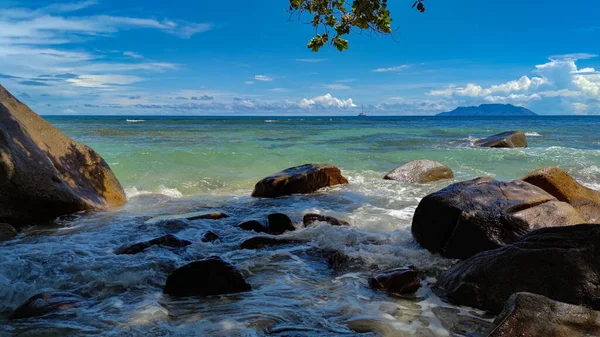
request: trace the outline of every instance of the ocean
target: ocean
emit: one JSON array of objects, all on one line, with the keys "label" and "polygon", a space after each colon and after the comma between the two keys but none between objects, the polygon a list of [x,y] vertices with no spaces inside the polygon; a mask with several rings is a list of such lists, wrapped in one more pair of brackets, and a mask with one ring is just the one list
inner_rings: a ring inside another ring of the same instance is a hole
[{"label": "ocean", "polygon": [[[588,187],[600,189],[600,117],[577,116],[476,118],[462,117],[256,117],[45,116],[47,120],[74,139],[94,148],[109,164],[124,187],[130,202],[118,210],[76,214],[58,219],[53,227],[29,229],[15,240],[0,244],[0,336],[353,336],[362,330],[361,336],[446,336],[459,330],[483,331],[493,319],[474,309],[454,306],[443,302],[429,290],[438,275],[454,262],[421,249],[410,234],[411,217],[421,198],[454,182],[484,176],[511,181],[544,166],[559,166]],[[207,298],[176,299],[161,295],[167,275],[180,265],[217,254],[237,266],[255,290],[247,293]],[[351,183],[315,193],[268,200],[250,198],[254,184],[267,175],[304,163],[328,163],[339,167]],[[269,213],[284,212],[297,222],[308,212],[335,216],[351,223],[350,228],[334,228],[325,225],[299,230],[286,236],[310,240],[305,244],[255,250],[239,250],[239,242],[254,235],[236,228],[237,223],[254,219],[264,222]],[[7,322],[6,314],[32,295],[48,290],[73,292],[89,299],[90,304],[67,315]],[[411,265],[427,274],[423,287],[413,297],[395,298],[369,288],[366,280],[380,269]],[[382,180],[388,171],[411,160],[426,158],[448,164],[455,174],[454,180],[421,185]],[[171,233],[195,243],[179,251],[155,247],[136,255],[114,255],[114,249]],[[198,211],[221,211],[231,216],[225,220],[196,220],[183,229],[144,224],[149,218]],[[485,149],[472,146],[476,139],[508,130],[521,130],[528,136],[528,149]],[[320,252],[337,249],[359,262],[353,269],[337,272],[330,269]],[[210,229],[222,238],[215,243],[203,243],[200,239]]]}]

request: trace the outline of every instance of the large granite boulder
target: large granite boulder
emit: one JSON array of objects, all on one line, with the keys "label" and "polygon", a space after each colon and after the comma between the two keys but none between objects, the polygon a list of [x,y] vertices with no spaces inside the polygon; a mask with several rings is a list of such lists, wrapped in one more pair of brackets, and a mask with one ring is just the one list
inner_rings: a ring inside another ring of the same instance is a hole
[{"label": "large granite boulder", "polygon": [[493,313],[499,313],[510,296],[517,292],[529,292],[543,295],[556,301],[585,306],[596,310],[600,308],[600,226],[596,224],[584,224],[574,226],[543,228],[522,236],[520,240],[504,247],[479,253],[461,262],[442,275],[434,288],[437,294],[453,303],[487,310]]},{"label": "large granite boulder", "polygon": [[512,337],[516,336],[533,337],[539,336],[550,337],[581,337],[600,336],[600,312],[583,307],[554,301],[543,296],[530,293],[516,293],[510,297],[499,316],[494,321],[495,326],[487,337]]},{"label": "large granite boulder", "polygon": [[555,197],[559,200],[570,204],[579,211],[582,216],[586,221],[591,223],[596,222],[600,222],[600,192],[586,187],[582,185],[564,171],[556,167],[548,167],[536,170],[530,173],[521,180],[528,182],[541,188]]},{"label": "large granite boulder", "polygon": [[58,216],[84,210],[105,209],[122,205],[127,201],[122,187],[106,162],[92,149],[74,141],[35,113],[9,93],[4,87],[0,86],[0,206],[0,221],[5,221],[15,226],[50,220]]},{"label": "large granite boulder", "polygon": [[517,131],[509,131],[501,133],[482,139],[475,141],[475,145],[480,147],[501,148],[523,148],[528,147],[526,136],[523,132]]},{"label": "large granite boulder", "polygon": [[47,314],[60,312],[81,305],[85,300],[81,297],[72,293],[62,292],[47,292],[34,295],[17,308],[9,315],[9,319],[22,319],[41,316]]},{"label": "large granite boulder", "polygon": [[450,179],[454,177],[452,170],[444,164],[435,161],[424,159],[409,162],[401,166],[394,169],[385,175],[383,179],[390,180],[395,180],[405,182],[422,184],[446,179]]},{"label": "large granite boulder", "polygon": [[562,226],[585,223],[585,221],[575,209],[567,203],[559,201],[550,194],[535,186],[519,180],[508,182],[497,181],[490,177],[481,177],[476,179],[453,184],[422,199],[415,212],[412,224],[412,233],[419,244],[433,253],[439,253],[446,257],[463,259],[485,250],[494,249],[516,241],[520,236],[532,230],[543,227]]},{"label": "large granite boulder", "polygon": [[335,166],[324,164],[306,164],[299,166],[290,168],[265,178],[257,183],[252,194],[253,197],[272,198],[294,194],[305,194],[314,192],[322,188],[333,186],[340,184],[347,184],[348,180],[342,176],[341,171]]},{"label": "large granite boulder", "polygon": [[229,263],[224,261],[219,257],[212,257],[206,259],[190,263],[176,270],[168,276],[164,290],[165,294],[176,296],[205,296],[244,292],[253,289],[245,280],[242,274],[239,270]]}]

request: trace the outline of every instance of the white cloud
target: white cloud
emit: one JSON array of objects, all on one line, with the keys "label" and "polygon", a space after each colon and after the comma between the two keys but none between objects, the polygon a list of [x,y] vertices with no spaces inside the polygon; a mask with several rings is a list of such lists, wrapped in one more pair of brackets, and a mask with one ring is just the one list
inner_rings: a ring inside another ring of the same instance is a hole
[{"label": "white cloud", "polygon": [[254,78],[255,80],[260,81],[264,81],[269,82],[273,81],[273,78],[265,75],[255,75]]},{"label": "white cloud", "polygon": [[341,84],[337,83],[339,84],[332,84],[324,85],[324,88],[332,90],[347,90],[351,89],[351,87],[347,85]]},{"label": "white cloud", "polygon": [[273,89],[269,89],[269,91],[274,92],[276,92],[281,93],[290,91],[289,89],[285,88],[271,88]]},{"label": "white cloud", "polygon": [[254,81],[245,81],[244,84],[249,85],[251,85],[255,83]]},{"label": "white cloud", "polygon": [[356,107],[351,98],[346,99],[346,100],[333,97],[330,93],[322,96],[318,96],[310,99],[303,98],[299,103],[299,106],[303,108],[315,108],[313,107],[322,108],[351,108]]},{"label": "white cloud", "polygon": [[449,98],[469,99],[473,102],[508,103],[524,105],[534,102],[538,104],[545,104],[545,108],[552,111],[563,113],[565,110],[559,110],[561,106],[578,113],[596,113],[600,112],[597,106],[585,103],[589,101],[600,101],[600,72],[592,67],[579,68],[576,63],[578,59],[589,59],[597,56],[594,54],[564,54],[550,57],[548,62],[536,65],[532,72],[538,76],[529,77],[525,75],[516,80],[494,85],[483,87],[475,83],[469,83],[464,86],[450,86],[446,88],[430,90],[428,95]]},{"label": "white cloud", "polygon": [[598,57],[598,55],[597,54],[587,53],[572,53],[570,54],[553,55],[548,58],[554,60],[578,60],[589,59]]},{"label": "white cloud", "polygon": [[134,52],[128,51],[124,52],[123,51],[123,55],[129,57],[137,59],[143,58],[144,57],[140,54]]},{"label": "white cloud", "polygon": [[384,72],[396,72],[401,71],[411,66],[405,64],[405,65],[396,66],[392,67],[384,68],[378,68],[371,71],[374,72],[379,72],[377,73]]},{"label": "white cloud", "polygon": [[99,88],[107,88],[116,85],[126,85],[141,81],[142,79],[136,76],[116,75],[80,75],[75,78],[67,79],[67,81],[78,87]]},{"label": "white cloud", "polygon": [[323,58],[300,58],[295,60],[298,62],[309,63],[317,63],[326,61],[329,59]]}]

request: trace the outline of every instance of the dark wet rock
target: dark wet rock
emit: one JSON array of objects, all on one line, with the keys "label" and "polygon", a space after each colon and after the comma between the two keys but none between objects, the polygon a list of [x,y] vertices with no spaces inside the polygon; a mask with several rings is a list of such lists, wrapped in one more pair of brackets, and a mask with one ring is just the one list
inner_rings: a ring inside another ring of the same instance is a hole
[{"label": "dark wet rock", "polygon": [[341,220],[331,216],[319,215],[321,214],[307,213],[303,218],[303,223],[305,227],[309,227],[310,226],[316,222],[324,222],[328,223],[333,226],[351,226],[348,222]]},{"label": "dark wet rock", "polygon": [[482,139],[476,141],[475,145],[480,147],[501,148],[523,148],[528,147],[527,139],[524,133],[519,131],[509,131],[498,134]]},{"label": "dark wet rock", "polygon": [[244,230],[250,231],[254,231],[258,233],[268,233],[269,230],[267,226],[255,220],[251,220],[242,223],[238,225],[238,227]]},{"label": "dark wet rock", "polygon": [[219,257],[213,257],[190,263],[172,272],[167,279],[164,289],[165,294],[176,296],[204,296],[236,293],[250,291],[252,288],[245,280],[241,272],[231,264],[223,260]]},{"label": "dark wet rock", "polygon": [[530,292],[546,296],[557,301],[578,305],[583,305],[596,310],[600,309],[600,258],[600,226],[596,224],[585,224],[573,226],[544,228],[522,236],[519,241],[498,249],[481,252],[458,264],[442,275],[434,288],[437,294],[453,303],[487,310],[493,313],[500,312],[508,298],[515,292]]},{"label": "dark wet rock", "polygon": [[262,248],[268,246],[284,245],[291,244],[297,244],[304,243],[305,241],[289,238],[283,238],[263,236],[257,236],[248,239],[242,242],[240,246],[243,249],[257,249]]},{"label": "dark wet rock", "polygon": [[177,248],[185,247],[192,244],[191,242],[186,240],[180,239],[173,235],[169,234],[149,241],[143,242],[138,243],[124,248],[121,248],[115,251],[116,254],[137,254],[143,251],[152,246],[156,246],[156,245],[168,247]]},{"label": "dark wet rock", "polygon": [[16,229],[12,226],[8,224],[4,223],[0,223],[0,242],[3,241],[7,241],[13,239],[17,234],[17,233]]},{"label": "dark wet rock", "polygon": [[480,318],[464,315],[461,314],[461,309],[439,306],[430,309],[440,321],[443,327],[449,331],[451,337],[480,337],[487,336],[487,332],[489,332],[492,326],[491,322]]},{"label": "dark wet rock", "polygon": [[155,223],[155,226],[159,227],[163,229],[168,232],[177,232],[185,229],[189,227],[190,223],[186,220],[184,219],[170,219],[168,220],[163,220]]},{"label": "dark wet rock", "polygon": [[191,221],[196,220],[202,219],[217,220],[226,218],[230,217],[228,215],[220,212],[213,212],[213,213],[197,215],[194,215],[186,217],[186,219]]},{"label": "dark wet rock", "polygon": [[203,236],[201,240],[203,242],[213,242],[219,239],[220,238],[219,235],[214,232],[209,230]]},{"label": "dark wet rock", "polygon": [[577,210],[588,223],[600,222],[600,192],[586,187],[582,185],[564,171],[556,167],[548,167],[536,170],[528,174],[523,180],[541,188],[561,201],[567,202]]},{"label": "dark wet rock", "polygon": [[543,296],[524,292],[513,294],[508,300],[503,310],[494,321],[495,327],[489,332],[489,337],[539,336],[550,337],[583,337],[600,336],[600,312],[583,307],[554,301]]},{"label": "dark wet rock", "polygon": [[62,292],[47,292],[34,295],[17,308],[9,315],[9,319],[21,319],[41,316],[46,314],[60,312],[80,305],[86,300],[81,297],[72,293]]},{"label": "dark wet rock", "polygon": [[280,213],[275,213],[268,216],[268,228],[269,234],[277,235],[282,234],[287,231],[293,231],[296,229],[291,219],[287,215]]},{"label": "dark wet rock", "polygon": [[257,183],[252,194],[253,197],[272,198],[294,194],[305,194],[314,192],[322,188],[342,184],[347,184],[348,180],[342,176],[341,171],[335,166],[324,164],[307,164],[290,168],[265,178]]},{"label": "dark wet rock", "polygon": [[323,253],[326,258],[328,266],[335,271],[339,271],[347,269],[351,267],[354,262],[357,262],[342,251],[327,251]]},{"label": "dark wet rock", "polygon": [[415,212],[412,224],[412,233],[419,244],[433,253],[439,253],[446,257],[463,259],[485,250],[494,249],[516,241],[520,236],[537,228],[579,224],[585,222],[578,212],[570,205],[557,199],[538,187],[519,180],[508,182],[497,181],[490,177],[483,177],[453,184],[422,199]]},{"label": "dark wet rock", "polygon": [[397,268],[384,271],[369,279],[369,284],[372,289],[384,290],[393,295],[403,295],[415,293],[420,287],[421,282],[418,276],[418,272],[412,267],[406,268]]},{"label": "dark wet rock", "polygon": [[444,164],[435,161],[424,159],[412,161],[394,169],[384,176],[384,179],[390,180],[394,180],[412,183],[418,183],[422,184],[446,179],[450,179],[454,177],[452,170]]},{"label": "dark wet rock", "polygon": [[0,222],[6,222],[18,228],[33,222],[47,222],[59,216],[85,210],[106,209],[120,206],[126,202],[124,190],[106,162],[94,150],[71,139],[34,112],[8,92],[4,87],[0,86],[0,206]]}]

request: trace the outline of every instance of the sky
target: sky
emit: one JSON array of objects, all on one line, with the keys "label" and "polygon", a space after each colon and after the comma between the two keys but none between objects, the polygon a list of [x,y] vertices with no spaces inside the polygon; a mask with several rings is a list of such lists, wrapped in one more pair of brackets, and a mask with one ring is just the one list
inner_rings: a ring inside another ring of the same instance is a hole
[{"label": "sky", "polygon": [[0,83],[39,114],[105,115],[354,115],[363,110],[370,115],[430,115],[455,108],[486,103],[508,103],[524,106],[539,114],[600,115],[600,0],[538,0],[532,1],[426,0],[426,14],[411,9],[412,0],[389,0],[389,6],[393,19],[394,36],[373,36],[356,32],[349,37],[349,50],[340,52],[329,46],[314,54],[306,46],[315,30],[287,13],[288,0],[230,1],[89,0],[63,1],[0,0]]}]

